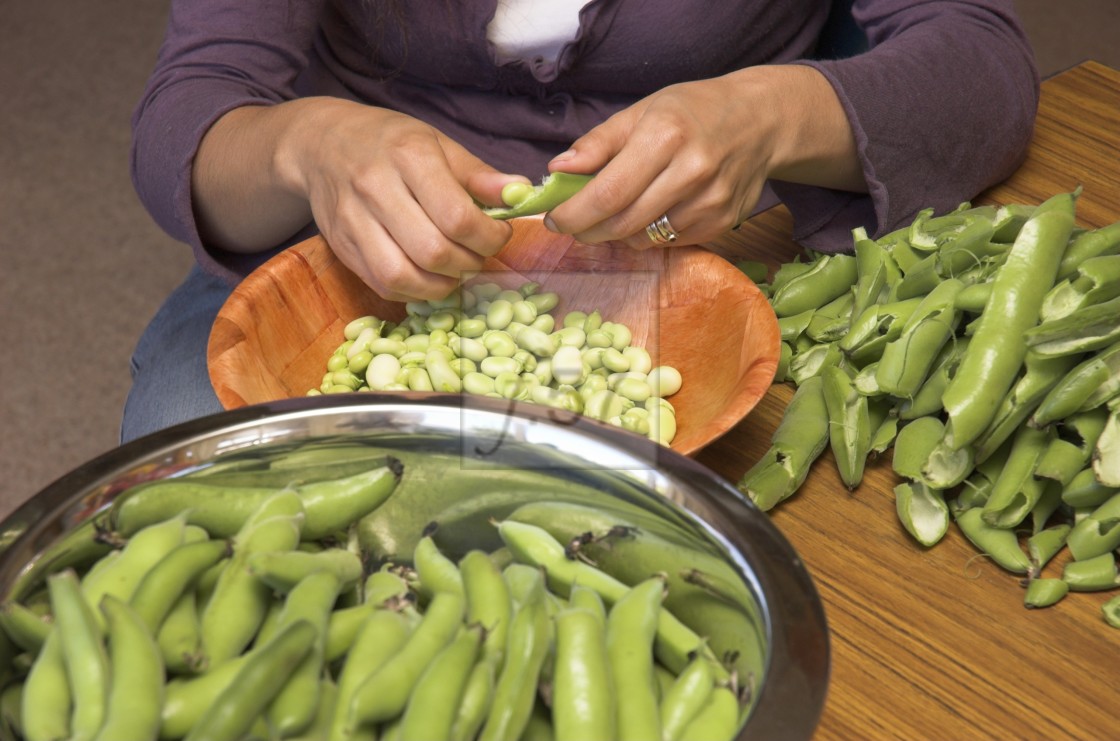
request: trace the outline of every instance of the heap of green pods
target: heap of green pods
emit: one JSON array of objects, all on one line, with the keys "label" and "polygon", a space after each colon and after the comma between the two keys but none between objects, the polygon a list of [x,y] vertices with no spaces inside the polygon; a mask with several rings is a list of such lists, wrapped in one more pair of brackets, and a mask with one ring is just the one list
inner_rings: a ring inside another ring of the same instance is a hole
[{"label": "heap of green pods", "polygon": [[[472,480],[456,484],[440,456],[397,457],[373,446],[335,444],[240,457],[123,490],[108,509],[45,552],[14,586],[0,610],[0,722],[4,738],[40,741],[51,739],[233,741],[285,739],[580,739],[650,738],[731,741],[758,698],[753,689],[765,666],[761,635],[750,591],[726,559],[671,541],[674,527],[625,502],[600,507],[567,503],[534,488],[532,502],[508,507],[464,548],[440,536],[440,528],[456,529],[457,508],[477,490]],[[396,518],[398,530],[419,529],[407,554],[363,544],[362,526],[399,494],[429,494],[406,508],[426,510],[411,518]],[[570,540],[576,533],[590,554],[602,548],[608,568],[574,557]],[[690,582],[701,582],[721,599],[700,603]],[[663,571],[663,560],[691,566],[688,577]]]},{"label": "heap of green pods", "polygon": [[[900,483],[895,489],[897,513],[904,528],[923,546],[934,547],[953,524],[988,558],[1027,582],[1026,607],[1049,607],[1071,592],[1120,590],[1116,564],[1120,541],[1120,222],[1093,230],[1076,226],[1077,192],[1058,194],[1038,205],[976,206],[966,203],[946,214],[924,210],[908,226],[872,240],[863,228],[853,231],[853,254],[814,255],[779,266],[772,276],[759,264],[742,264],[768,295],[782,332],[782,364],[775,382],[789,382],[797,388],[768,453],[739,480],[738,489],[766,510],[796,493],[816,460],[829,447],[843,482],[852,490],[859,486],[867,459],[889,452]],[[1117,626],[1115,598],[1103,609],[1104,622]]]}]

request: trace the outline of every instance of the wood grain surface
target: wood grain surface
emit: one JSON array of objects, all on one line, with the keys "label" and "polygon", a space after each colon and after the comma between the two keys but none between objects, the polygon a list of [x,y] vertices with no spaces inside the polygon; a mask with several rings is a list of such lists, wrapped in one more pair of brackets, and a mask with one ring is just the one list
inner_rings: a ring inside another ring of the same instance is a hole
[{"label": "wood grain surface", "polygon": [[[885,458],[869,466],[863,484],[850,493],[840,481],[830,452],[824,452],[800,492],[772,511],[773,519],[805,560],[822,596],[831,630],[832,676],[828,699],[816,739],[1120,739],[1120,631],[1103,622],[1099,605],[1117,592],[1072,594],[1052,608],[1025,610],[1020,580],[984,558],[951,527],[948,537],[930,550],[919,546],[897,522],[892,490],[898,479]],[[1058,192],[1084,187],[1078,206],[1078,224],[1094,228],[1120,220],[1120,72],[1090,61],[1045,81],[1035,134],[1027,160],[1011,178],[983,194],[975,203],[1037,203]],[[734,482],[762,455],[792,393],[791,386],[773,386],[755,410],[740,424],[695,458]],[[776,265],[795,257],[789,213],[778,207],[758,216],[716,247]],[[1060,573],[1060,560],[1045,569],[1048,576]]]}]

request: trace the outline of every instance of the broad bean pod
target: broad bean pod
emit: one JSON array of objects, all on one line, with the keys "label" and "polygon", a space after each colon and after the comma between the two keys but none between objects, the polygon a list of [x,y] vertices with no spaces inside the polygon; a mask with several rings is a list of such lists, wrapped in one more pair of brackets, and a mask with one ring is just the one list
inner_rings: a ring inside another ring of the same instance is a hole
[{"label": "broad bean pod", "polygon": [[576,194],[592,179],[593,175],[556,172],[546,175],[537,186],[520,183],[510,183],[503,188],[501,196],[505,206],[483,209],[486,214],[496,219],[503,220],[546,213]]},{"label": "broad bean pod", "polygon": [[942,398],[947,415],[946,440],[951,448],[959,448],[977,440],[994,418],[999,400],[1010,388],[1026,354],[1026,348],[1020,339],[1036,323],[1044,293],[1053,285],[1059,263],[1073,228],[1076,194],[1059,194],[1042,204],[1019,232],[1003,266],[993,279],[991,296],[956,375]]},{"label": "broad bean pod", "polygon": [[164,689],[164,668],[159,650],[149,626],[135,609],[119,599],[107,594],[99,605],[107,623],[109,676],[104,717],[94,741],[143,741],[157,738],[161,721],[161,711]]},{"label": "broad bean pod", "polygon": [[186,741],[238,741],[246,736],[264,711],[284,686],[291,674],[311,649],[318,635],[314,626],[305,621],[298,621],[285,627],[259,652],[250,657],[227,690],[220,696],[185,737]]}]

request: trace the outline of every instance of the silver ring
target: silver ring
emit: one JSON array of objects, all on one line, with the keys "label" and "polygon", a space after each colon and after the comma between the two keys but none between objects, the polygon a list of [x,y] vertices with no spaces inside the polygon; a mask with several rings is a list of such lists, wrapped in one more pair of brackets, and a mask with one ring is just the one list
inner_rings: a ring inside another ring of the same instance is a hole
[{"label": "silver ring", "polygon": [[670,243],[676,241],[678,235],[670,223],[666,213],[658,219],[646,227],[646,233],[653,243],[659,245]]}]

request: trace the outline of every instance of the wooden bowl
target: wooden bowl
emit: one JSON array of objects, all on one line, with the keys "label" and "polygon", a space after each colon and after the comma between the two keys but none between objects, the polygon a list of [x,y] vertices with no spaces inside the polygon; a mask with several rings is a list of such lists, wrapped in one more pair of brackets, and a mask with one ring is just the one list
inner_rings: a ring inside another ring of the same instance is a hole
[{"label": "wooden bowl", "polygon": [[[633,344],[647,348],[656,364],[672,365],[682,373],[683,387],[671,399],[677,414],[678,432],[670,447],[688,456],[728,431],[751,411],[772,382],[778,364],[780,339],[777,321],[766,299],[750,279],[727,260],[700,247],[677,247],[639,251],[585,244],[547,230],[539,219],[516,219],[511,243],[470,282],[494,282],[513,289],[530,280],[560,295],[561,302],[552,313],[559,319],[569,310],[600,311],[605,320],[625,323],[633,331]],[[351,319],[369,314],[399,322],[406,314],[404,304],[381,299],[337,259],[323,239],[317,236],[283,251],[251,274],[235,289],[217,316],[208,345],[208,371],[217,396],[226,409],[298,396],[320,385],[327,360],[344,339],[343,328]]]}]

